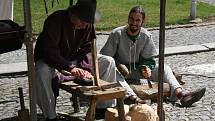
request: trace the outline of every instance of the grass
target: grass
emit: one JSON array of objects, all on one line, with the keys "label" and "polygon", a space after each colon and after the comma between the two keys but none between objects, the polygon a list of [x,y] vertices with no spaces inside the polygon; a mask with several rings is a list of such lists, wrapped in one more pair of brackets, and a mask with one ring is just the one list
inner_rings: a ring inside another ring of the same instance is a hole
[{"label": "grass", "polygon": [[[142,6],[146,12],[146,16],[145,27],[155,27],[159,26],[160,12],[159,14],[160,8],[160,0],[97,0],[97,8],[101,13],[101,18],[100,22],[96,24],[96,30],[99,31],[106,31],[111,30],[116,27],[127,24],[127,19],[128,13],[131,7],[138,5]],[[43,23],[46,17],[53,12],[59,9],[65,9],[67,8],[69,4],[69,0],[58,0],[59,4],[58,5],[57,0],[55,0],[53,8],[52,5],[52,0],[46,0],[47,2],[48,10],[48,14],[46,14],[43,0],[31,0],[32,23],[34,33],[38,33],[42,31]],[[189,21],[188,17],[190,13],[190,8],[191,0],[166,0],[166,25],[185,24],[189,23]],[[208,18],[209,17],[215,17],[215,6],[214,6],[199,2],[198,1],[196,6],[197,10],[196,16],[204,20]],[[15,21],[20,24],[23,25],[23,9],[22,0],[13,0],[15,1],[14,5],[14,21]],[[75,4],[76,0],[74,0]]]}]

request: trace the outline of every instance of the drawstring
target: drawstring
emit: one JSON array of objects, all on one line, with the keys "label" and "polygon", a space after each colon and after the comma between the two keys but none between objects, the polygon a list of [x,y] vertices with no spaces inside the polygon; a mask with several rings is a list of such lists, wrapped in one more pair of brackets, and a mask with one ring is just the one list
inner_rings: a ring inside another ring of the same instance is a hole
[{"label": "drawstring", "polygon": [[131,73],[131,50],[132,52],[131,47],[132,46],[131,43],[130,41],[129,52],[129,70]]},{"label": "drawstring", "polygon": [[136,60],[135,62],[136,58],[136,43],[134,43],[134,63],[133,61],[134,65],[134,70],[136,70]]},{"label": "drawstring", "polygon": [[[131,46],[132,42],[130,42],[129,55],[129,71],[131,72],[132,69],[131,68],[132,64],[131,66],[132,60],[131,62],[132,58],[132,48],[131,50],[132,44]],[[135,61],[136,63],[135,59],[136,61],[136,43],[132,43],[134,44],[134,50],[133,63],[133,69],[136,70],[136,66]]]}]

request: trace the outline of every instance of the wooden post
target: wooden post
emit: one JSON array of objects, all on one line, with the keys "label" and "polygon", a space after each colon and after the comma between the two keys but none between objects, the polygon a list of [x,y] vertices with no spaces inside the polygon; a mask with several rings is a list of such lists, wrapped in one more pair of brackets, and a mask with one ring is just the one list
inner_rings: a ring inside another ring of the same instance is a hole
[{"label": "wooden post", "polygon": [[90,103],[89,108],[87,112],[85,121],[94,121],[95,117],[96,105],[96,101],[97,100],[93,99],[89,101],[91,102]]},{"label": "wooden post", "polygon": [[75,113],[80,112],[80,107],[79,96],[78,98],[77,94],[73,93],[71,99],[71,101],[74,103],[72,104],[74,108],[74,111]]},{"label": "wooden post", "polygon": [[92,45],[92,60],[93,64],[94,78],[94,85],[99,86],[99,74],[98,65],[97,52],[96,43],[96,39],[94,39]]},{"label": "wooden post", "polygon": [[118,115],[119,121],[125,121],[125,113],[124,106],[124,102],[122,97],[118,98],[117,99],[117,103]]},{"label": "wooden post", "polygon": [[24,14],[24,21],[27,33],[26,35],[25,33],[25,41],[27,53],[27,57],[28,71],[29,89],[30,107],[30,120],[33,121],[37,121],[37,117],[36,102],[36,95],[35,72],[34,61],[33,52],[34,48],[33,50],[32,32],[31,13],[30,4],[30,0],[23,0]]},{"label": "wooden post", "polygon": [[164,46],[165,40],[165,10],[166,0],[161,0],[160,3],[160,22],[159,39],[159,74],[158,81],[159,79],[158,93],[158,97],[157,104],[158,102],[157,112],[159,116],[159,121],[161,121],[165,120],[165,118],[163,114],[164,114],[163,111],[163,82],[164,78],[163,80],[164,70],[164,54],[165,44]]}]

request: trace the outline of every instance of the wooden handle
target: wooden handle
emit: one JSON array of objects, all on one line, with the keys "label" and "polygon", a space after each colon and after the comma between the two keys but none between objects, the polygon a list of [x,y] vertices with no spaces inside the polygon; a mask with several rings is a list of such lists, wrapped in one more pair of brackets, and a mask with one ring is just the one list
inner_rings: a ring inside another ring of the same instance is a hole
[{"label": "wooden handle", "polygon": [[[147,80],[149,88],[152,88],[152,86],[151,82],[147,77]],[[142,76],[143,74],[143,71],[147,71],[147,67],[145,66],[143,66],[143,70],[141,70],[142,72]],[[143,76],[143,77],[144,77],[145,76]]]},{"label": "wooden handle", "polygon": [[63,70],[61,70],[61,73],[68,76],[72,75],[69,71]]}]

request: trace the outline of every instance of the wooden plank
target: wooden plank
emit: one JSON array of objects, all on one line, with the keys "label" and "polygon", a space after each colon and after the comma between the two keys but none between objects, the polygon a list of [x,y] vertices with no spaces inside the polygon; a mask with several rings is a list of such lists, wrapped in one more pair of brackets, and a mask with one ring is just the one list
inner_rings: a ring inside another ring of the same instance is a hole
[{"label": "wooden plank", "polygon": [[92,91],[87,91],[79,95],[79,96],[83,98],[84,97],[86,99],[92,100],[93,99],[97,99],[98,101],[102,101],[106,100],[115,99],[120,97],[124,97],[125,93],[125,89],[120,87],[116,88],[113,88],[107,89],[104,91],[100,90]]},{"label": "wooden plank", "polygon": [[60,88],[70,93],[73,93],[74,91],[78,91],[82,92],[92,90],[105,89],[110,88],[117,87],[121,86],[117,83],[109,83],[103,80],[100,80],[101,83],[99,84],[101,84],[99,88],[99,86],[82,86],[75,83],[73,82],[75,81],[72,81],[64,82],[60,84]]}]

